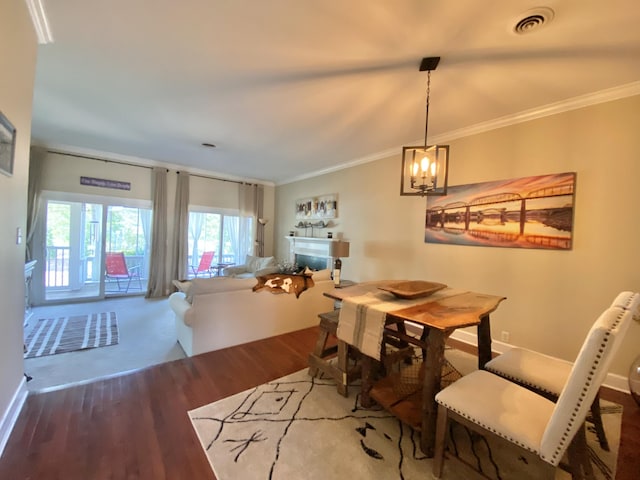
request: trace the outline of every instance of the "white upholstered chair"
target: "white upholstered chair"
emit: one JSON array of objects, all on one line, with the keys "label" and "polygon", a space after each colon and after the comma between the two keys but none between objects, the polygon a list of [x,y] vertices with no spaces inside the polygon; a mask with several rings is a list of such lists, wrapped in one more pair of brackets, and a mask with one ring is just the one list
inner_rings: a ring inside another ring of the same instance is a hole
[{"label": "white upholstered chair", "polygon": [[[538,456],[545,476],[550,479],[554,478],[556,469],[567,451],[569,458],[569,467],[573,479],[593,478],[593,471],[587,454],[584,422],[591,404],[606,375],[614,355],[619,347],[633,316],[632,311],[621,307],[611,307],[601,314],[590,330],[572,367],[566,383],[556,403],[517,384],[487,371],[479,370],[465,376],[437,394],[438,414],[433,474],[437,478],[441,478],[445,453],[445,444],[448,422],[452,420],[485,434],[492,434]],[[446,455],[453,461],[457,457]],[[637,294],[633,301],[637,303]]]},{"label": "white upholstered chair", "polygon": [[[559,397],[571,371],[573,364],[567,361],[523,348],[515,347],[485,364],[485,369],[500,376],[517,383],[538,393],[555,402]],[[600,410],[599,392],[598,391],[591,406],[591,415],[600,445],[604,450],[609,451],[608,443],[602,422]],[[626,291],[619,293],[610,306],[634,310],[638,308],[639,296],[631,292]]]}]

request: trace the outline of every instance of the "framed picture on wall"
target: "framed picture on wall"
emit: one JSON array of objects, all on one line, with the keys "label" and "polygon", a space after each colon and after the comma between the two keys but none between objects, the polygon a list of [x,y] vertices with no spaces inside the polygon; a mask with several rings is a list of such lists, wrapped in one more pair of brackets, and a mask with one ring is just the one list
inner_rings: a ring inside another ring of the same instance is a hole
[{"label": "framed picture on wall", "polygon": [[541,249],[568,250],[572,249],[576,175],[575,171],[556,174],[535,176],[449,187],[447,195],[442,197],[428,197],[425,226],[425,242],[474,246]]},{"label": "framed picture on wall", "polygon": [[16,136],[16,130],[7,118],[0,111],[0,171],[7,176],[12,176],[13,172],[14,155]]},{"label": "framed picture on wall", "polygon": [[324,195],[296,200],[295,211],[296,219],[330,219],[337,218],[337,194],[327,194],[329,195]]}]

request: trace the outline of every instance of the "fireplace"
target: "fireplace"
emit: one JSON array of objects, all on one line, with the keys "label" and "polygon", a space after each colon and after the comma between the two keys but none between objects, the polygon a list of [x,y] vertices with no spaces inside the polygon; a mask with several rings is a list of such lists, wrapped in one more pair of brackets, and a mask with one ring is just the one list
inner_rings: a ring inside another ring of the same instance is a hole
[{"label": "fireplace", "polygon": [[309,237],[303,237],[287,236],[290,245],[289,254],[289,261],[294,262],[301,267],[307,266],[313,270],[320,270],[332,267],[334,258],[331,255],[331,248],[332,242],[336,242],[340,240],[336,239]]}]

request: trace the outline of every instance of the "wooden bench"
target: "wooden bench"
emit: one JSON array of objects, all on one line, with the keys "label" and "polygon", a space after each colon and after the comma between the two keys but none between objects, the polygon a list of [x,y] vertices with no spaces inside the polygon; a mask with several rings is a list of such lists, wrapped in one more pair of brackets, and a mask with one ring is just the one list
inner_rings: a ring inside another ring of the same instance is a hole
[{"label": "wooden bench", "polygon": [[[360,354],[358,350],[337,338],[337,330],[339,310],[319,314],[320,322],[319,326],[320,332],[314,350],[309,355],[308,361],[309,367],[309,375],[315,377],[321,372],[333,379],[336,383],[338,393],[344,396],[348,396],[348,385],[361,375],[361,369],[359,364],[354,364]],[[335,338],[335,343],[328,341]]]}]

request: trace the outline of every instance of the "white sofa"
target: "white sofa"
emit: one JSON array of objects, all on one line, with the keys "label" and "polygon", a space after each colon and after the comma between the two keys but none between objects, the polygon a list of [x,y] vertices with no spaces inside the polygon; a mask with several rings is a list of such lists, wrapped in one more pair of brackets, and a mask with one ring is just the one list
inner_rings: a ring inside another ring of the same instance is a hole
[{"label": "white sofa", "polygon": [[169,298],[169,303],[175,314],[177,339],[187,355],[191,356],[314,326],[319,324],[318,314],[333,310],[333,301],[323,294],[334,288],[329,269],[313,273],[314,286],[302,292],[298,299],[294,293],[272,293],[266,289],[254,292],[253,287],[258,283],[256,278],[246,278],[242,279],[222,277],[195,279],[180,285],[183,291],[173,293]]}]

